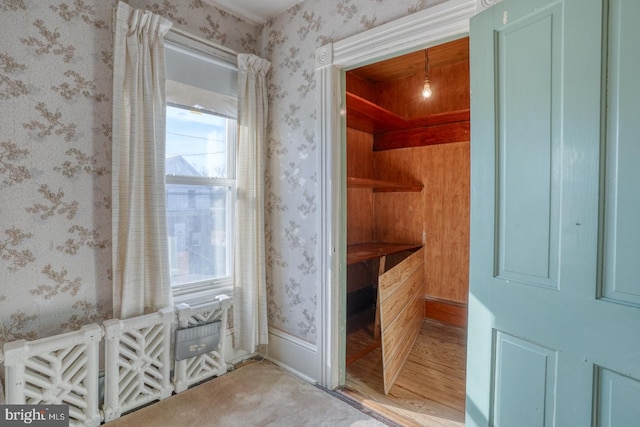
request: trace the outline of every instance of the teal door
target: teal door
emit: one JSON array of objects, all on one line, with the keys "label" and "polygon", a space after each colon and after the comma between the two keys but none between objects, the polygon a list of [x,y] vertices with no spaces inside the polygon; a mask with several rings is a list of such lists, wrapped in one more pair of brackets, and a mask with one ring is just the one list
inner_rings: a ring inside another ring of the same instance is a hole
[{"label": "teal door", "polygon": [[640,0],[506,0],[471,19],[471,236],[466,425],[516,427],[540,426],[581,427],[593,426],[640,427]]}]

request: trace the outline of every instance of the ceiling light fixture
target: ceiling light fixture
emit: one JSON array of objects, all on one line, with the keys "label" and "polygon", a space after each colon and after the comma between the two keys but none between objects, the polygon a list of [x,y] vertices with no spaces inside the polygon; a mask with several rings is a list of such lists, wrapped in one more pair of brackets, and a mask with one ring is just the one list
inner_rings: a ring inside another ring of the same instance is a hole
[{"label": "ceiling light fixture", "polygon": [[430,98],[432,95],[432,91],[430,87],[429,70],[429,62],[428,51],[429,50],[425,49],[425,55],[424,78],[424,82],[422,92],[422,96],[425,100],[426,99]]}]

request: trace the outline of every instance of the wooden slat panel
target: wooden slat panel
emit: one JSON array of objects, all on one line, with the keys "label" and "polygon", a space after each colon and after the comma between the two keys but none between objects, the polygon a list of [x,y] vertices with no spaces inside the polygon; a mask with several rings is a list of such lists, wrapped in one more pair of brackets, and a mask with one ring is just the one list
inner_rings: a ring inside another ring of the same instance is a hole
[{"label": "wooden slat panel", "polygon": [[[421,249],[379,277],[379,288],[380,314],[382,337],[383,371],[385,393],[388,393],[409,354],[421,327],[423,316],[423,304],[420,290],[424,287],[424,249]],[[397,303],[404,300],[406,305],[402,308]]]},{"label": "wooden slat panel", "polygon": [[419,268],[409,278],[397,291],[392,293],[384,302],[381,307],[381,316],[383,316],[387,319],[393,319],[397,318],[405,307],[408,301],[415,297],[417,295],[421,295],[424,282],[424,268]]},{"label": "wooden slat panel", "polygon": [[420,249],[396,266],[379,277],[379,287],[381,291],[381,300],[383,302],[407,282],[414,273],[416,271],[423,267],[424,259],[424,249]]},{"label": "wooden slat panel", "polygon": [[[407,302],[405,309],[395,323],[399,323],[397,327],[387,331],[386,335],[382,336],[383,358],[383,369],[384,391],[388,394],[401,370],[411,351],[423,320],[421,317],[422,309],[422,303],[420,298],[414,298]],[[397,346],[392,351],[385,351],[385,336],[389,338],[395,336]]]},{"label": "wooden slat panel", "polygon": [[[420,300],[420,298],[413,297],[405,301],[405,305],[395,318],[391,319],[390,324],[388,318],[382,329],[383,334],[382,338],[383,356],[385,359],[382,366],[386,369],[389,364],[397,355],[399,349],[403,347],[403,343],[407,341],[411,341],[410,336],[406,335],[409,330],[416,319],[425,320],[421,315],[423,309],[421,302],[416,304],[416,299]],[[400,354],[399,356],[402,360],[405,355]]]}]

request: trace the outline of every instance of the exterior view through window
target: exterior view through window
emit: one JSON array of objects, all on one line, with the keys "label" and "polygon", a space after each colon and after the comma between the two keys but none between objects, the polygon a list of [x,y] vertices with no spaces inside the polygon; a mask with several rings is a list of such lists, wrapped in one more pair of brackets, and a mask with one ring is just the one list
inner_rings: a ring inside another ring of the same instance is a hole
[{"label": "exterior view through window", "polygon": [[236,121],[204,110],[176,105],[167,105],[166,134],[166,201],[170,267],[172,287],[223,285],[230,280],[231,272],[233,185],[234,146]]}]

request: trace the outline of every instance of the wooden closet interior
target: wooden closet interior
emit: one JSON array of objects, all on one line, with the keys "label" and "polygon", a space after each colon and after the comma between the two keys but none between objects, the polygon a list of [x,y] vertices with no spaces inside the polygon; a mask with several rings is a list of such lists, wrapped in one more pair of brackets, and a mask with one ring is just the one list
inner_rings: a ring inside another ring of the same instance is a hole
[{"label": "wooden closet interior", "polygon": [[[470,136],[469,47],[467,37],[346,72],[347,240],[347,389],[351,392],[361,383],[377,389],[382,400],[393,398],[395,389],[410,387],[400,384],[407,366],[428,353],[445,365],[450,358],[451,365],[440,371],[462,370],[451,378],[441,379],[444,398],[425,397],[446,408],[452,408],[457,421],[464,410],[464,347],[468,290]],[[438,344],[448,333],[457,344],[457,350],[438,355]],[[437,329],[438,338],[414,355],[424,335]],[[427,72],[433,95],[426,100],[421,95]],[[369,370],[376,379],[362,378]]]}]

